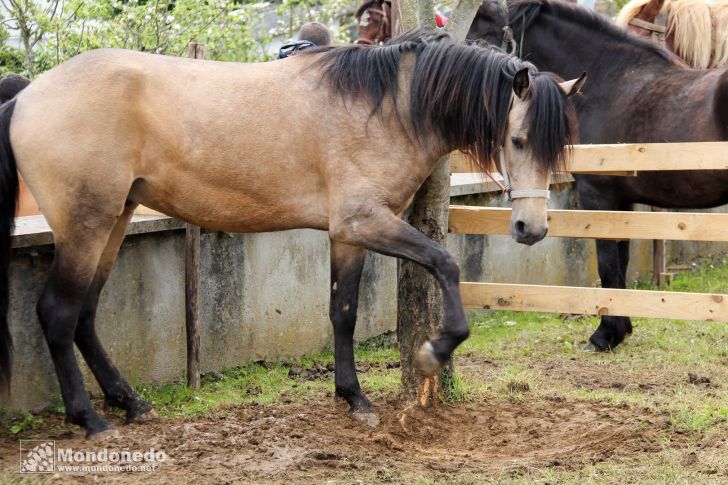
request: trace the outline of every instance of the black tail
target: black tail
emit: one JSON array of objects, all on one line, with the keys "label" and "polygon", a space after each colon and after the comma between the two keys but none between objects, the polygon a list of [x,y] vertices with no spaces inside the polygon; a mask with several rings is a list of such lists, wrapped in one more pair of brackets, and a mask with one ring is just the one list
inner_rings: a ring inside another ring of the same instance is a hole
[{"label": "black tail", "polygon": [[10,124],[16,101],[14,99],[0,105],[0,394],[8,394],[11,380],[12,344],[8,322],[9,286],[8,273],[11,254],[11,239],[17,202],[19,184],[15,159],[10,140]]},{"label": "black tail", "polygon": [[0,103],[4,103],[15,97],[17,94],[30,84],[30,80],[18,75],[10,74],[0,80]]}]

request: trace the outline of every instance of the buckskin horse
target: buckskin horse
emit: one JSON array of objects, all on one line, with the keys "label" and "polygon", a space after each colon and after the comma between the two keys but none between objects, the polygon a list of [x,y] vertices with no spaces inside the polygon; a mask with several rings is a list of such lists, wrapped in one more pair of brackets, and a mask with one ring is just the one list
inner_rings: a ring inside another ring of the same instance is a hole
[{"label": "buckskin horse", "polygon": [[[728,139],[728,73],[723,70],[697,70],[689,68],[675,54],[656,44],[625,32],[607,18],[581,7],[555,0],[522,0],[508,3],[508,13],[495,2],[486,3],[493,8],[479,10],[480,17],[468,34],[469,38],[480,38],[478,26],[489,25],[494,32],[509,24],[521,56],[543,69],[565,77],[586,70],[590,73],[590,81],[575,102],[579,124],[579,140],[584,143],[631,143],[719,141]],[[666,208],[708,208],[728,203],[728,171],[662,171],[658,172],[641,172],[635,177],[574,175],[582,207],[589,210],[630,210],[635,202]],[[599,275],[605,288],[625,288],[630,242],[600,240],[596,242]],[[631,319],[621,316],[602,316],[600,325],[589,340],[588,348],[602,351],[616,348],[632,330]]]},{"label": "buckskin horse", "polygon": [[93,410],[72,347],[76,344],[103,391],[106,404],[125,410],[129,422],[153,416],[153,408],[139,397],[114,366],[97,338],[94,321],[99,295],[118,252],[133,210],[141,204],[205,228],[235,232],[255,232],[307,228],[329,231],[331,267],[330,317],[334,326],[336,395],[346,400],[355,416],[365,419],[375,411],[359,386],[354,365],[353,340],[361,272],[367,250],[417,262],[436,277],[444,293],[445,317],[441,332],[418,351],[418,364],[424,375],[434,374],[469,333],[459,293],[459,272],[452,255],[398,217],[442,156],[454,150],[467,151],[485,171],[494,155],[502,149],[515,192],[525,190],[513,203],[512,236],[521,243],[534,244],[547,232],[546,200],[549,172],[562,164],[572,137],[573,108],[566,97],[578,90],[581,80],[558,83],[555,78],[499,51],[417,31],[386,47],[352,46],[313,49],[279,62],[245,64],[193,60],[120,50],[99,50],[81,54],[44,74],[0,108],[0,255],[0,385],[7,390],[11,373],[7,278],[18,169],[26,180],[53,232],[55,245],[54,263],[36,309],[57,373],[68,420],[85,428],[89,437],[113,431],[109,422]]}]

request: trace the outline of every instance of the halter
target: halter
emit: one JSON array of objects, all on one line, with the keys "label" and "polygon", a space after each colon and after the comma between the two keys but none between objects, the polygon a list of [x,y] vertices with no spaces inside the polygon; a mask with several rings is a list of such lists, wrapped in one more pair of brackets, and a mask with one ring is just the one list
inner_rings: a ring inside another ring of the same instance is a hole
[{"label": "halter", "polygon": [[377,13],[381,15],[382,20],[373,41],[361,36],[357,39],[356,43],[370,45],[379,43],[385,40],[385,36],[386,26],[390,23],[389,16],[382,3],[383,9],[371,8],[366,9],[362,14],[358,25],[365,28],[368,24],[371,13]]},{"label": "halter", "polygon": [[501,148],[499,156],[500,170],[502,176],[505,184],[505,190],[509,203],[516,199],[523,198],[545,198],[547,201],[550,200],[550,190],[546,189],[530,189],[514,190],[511,186],[510,179],[504,154],[505,150]]},{"label": "halter", "polygon": [[[528,189],[514,190],[511,185],[510,178],[505,158],[505,149],[503,145],[499,151],[499,169],[505,184],[504,186],[497,182],[503,188],[507,195],[509,203],[515,199],[524,198],[545,198],[547,201],[550,200],[550,190],[546,189]],[[514,95],[512,94],[510,104],[509,113],[513,106]]]},{"label": "halter", "polygon": [[666,35],[667,29],[666,25],[667,21],[667,15],[664,13],[660,13],[656,18],[654,23],[633,17],[628,23],[633,26],[650,31],[653,40],[661,44],[665,44],[666,40]]}]

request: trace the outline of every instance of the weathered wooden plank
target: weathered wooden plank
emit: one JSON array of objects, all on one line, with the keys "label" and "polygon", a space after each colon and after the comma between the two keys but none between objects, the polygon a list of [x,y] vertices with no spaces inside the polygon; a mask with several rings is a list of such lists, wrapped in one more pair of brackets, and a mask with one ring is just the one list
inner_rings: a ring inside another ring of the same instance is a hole
[{"label": "weathered wooden plank", "polygon": [[[689,143],[612,144],[592,145],[575,145],[572,154],[568,169],[572,173],[599,173],[605,175],[632,175],[639,171],[674,170],[721,170],[728,169],[728,142],[696,142]],[[451,171],[454,173],[478,171],[465,155],[457,151],[452,157]]]},{"label": "weathered wooden plank", "polygon": [[[691,240],[698,241],[728,241],[728,214],[663,212],[593,211],[548,210],[549,236],[619,240],[638,239]],[[454,233],[475,234],[508,235],[511,215],[511,209],[450,205],[449,230]]]},{"label": "weathered wooden plank", "polygon": [[461,288],[463,305],[468,308],[521,311],[533,311],[593,315],[607,315],[709,321],[728,321],[728,295],[634,290],[553,286],[463,282]]}]

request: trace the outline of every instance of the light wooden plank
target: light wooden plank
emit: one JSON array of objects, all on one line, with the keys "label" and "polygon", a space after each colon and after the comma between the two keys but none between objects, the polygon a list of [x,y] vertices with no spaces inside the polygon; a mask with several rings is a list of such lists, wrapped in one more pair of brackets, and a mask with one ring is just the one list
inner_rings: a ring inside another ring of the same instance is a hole
[{"label": "light wooden plank", "polygon": [[[613,144],[575,145],[572,154],[568,169],[572,173],[598,173],[604,175],[632,175],[639,171],[682,170],[728,170],[728,142],[696,142],[689,143]],[[466,155],[456,151],[451,157],[452,173],[478,171]]]},{"label": "light wooden plank", "polygon": [[571,173],[588,172],[615,171],[690,170],[721,170],[728,169],[728,142],[697,142],[695,143],[663,143],[641,144],[585,145],[575,146],[569,169]]},{"label": "light wooden plank", "polygon": [[[496,192],[500,192],[501,188],[487,175],[480,173],[452,173],[451,178],[450,196],[455,197],[465,195]],[[573,182],[573,177],[567,173],[556,173],[551,175],[551,185],[563,183]],[[493,177],[502,184],[504,178],[498,173],[492,173]]]},{"label": "light wooden plank", "polygon": [[500,310],[549,312],[592,315],[606,315],[724,322],[728,321],[728,295],[634,290],[511,284],[481,283],[464,282],[460,284],[463,304],[466,308],[474,308]]},{"label": "light wooden plank", "polygon": [[[639,239],[690,240],[697,241],[728,241],[728,214],[702,213],[656,212],[548,210],[549,228],[548,236],[618,240]],[[510,234],[511,209],[452,205],[449,214],[449,230],[454,233],[504,235]]]}]

